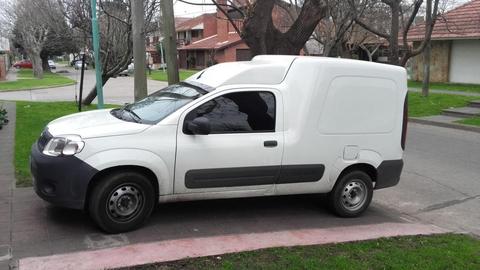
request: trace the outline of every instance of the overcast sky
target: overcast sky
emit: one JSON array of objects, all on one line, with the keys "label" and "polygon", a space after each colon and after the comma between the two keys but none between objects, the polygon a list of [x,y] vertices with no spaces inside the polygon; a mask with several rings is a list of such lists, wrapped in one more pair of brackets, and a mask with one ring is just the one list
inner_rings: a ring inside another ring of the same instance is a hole
[{"label": "overcast sky", "polygon": [[[186,4],[181,2],[177,0],[174,0],[174,8],[175,16],[182,17],[194,17],[207,12],[213,12],[216,10],[215,6],[199,6]],[[187,0],[188,2],[203,3],[213,3],[209,0]]]}]

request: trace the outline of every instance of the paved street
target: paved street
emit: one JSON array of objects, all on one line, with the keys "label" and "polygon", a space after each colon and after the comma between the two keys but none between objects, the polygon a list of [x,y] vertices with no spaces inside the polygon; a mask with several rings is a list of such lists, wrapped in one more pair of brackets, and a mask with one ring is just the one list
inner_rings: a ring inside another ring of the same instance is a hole
[{"label": "paved street", "polygon": [[407,149],[405,158],[406,164],[400,183],[397,187],[378,191],[374,195],[374,200],[376,204],[394,209],[426,222],[430,222],[457,231],[471,232],[480,236],[480,134],[466,131],[415,124],[410,124],[407,140]]},{"label": "paved street", "polygon": [[[79,82],[75,85],[45,89],[21,91],[0,92],[0,100],[16,100],[39,101],[74,101],[79,94]],[[104,102],[108,104],[121,104],[133,102],[133,96],[134,82],[133,77],[123,77],[111,78],[104,87]],[[85,97],[95,84],[95,75],[94,70],[90,69],[85,71],[84,88],[83,96]],[[167,83],[153,80],[147,80],[148,89],[150,94],[151,93],[161,89],[167,85]],[[74,69],[69,67],[58,67],[58,70],[68,70],[70,73],[62,74],[78,82],[80,81],[80,71]]]}]

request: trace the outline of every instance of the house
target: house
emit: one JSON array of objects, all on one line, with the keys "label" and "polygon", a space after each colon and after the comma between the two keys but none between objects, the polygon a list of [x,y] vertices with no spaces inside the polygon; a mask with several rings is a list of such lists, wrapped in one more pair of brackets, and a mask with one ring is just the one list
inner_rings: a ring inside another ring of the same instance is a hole
[{"label": "house", "polygon": [[[222,12],[219,10],[215,13],[202,15],[185,22],[177,27],[177,40],[179,43],[178,51],[179,55],[179,64],[180,68],[185,68],[201,69],[207,66],[222,62],[249,60],[251,59],[250,50],[235,30],[233,26]],[[241,20],[235,20],[236,25],[241,27],[243,23]]]},{"label": "house", "polygon": [[[178,53],[179,51],[179,64],[180,68],[185,68],[201,69],[216,63],[238,61],[247,61],[252,58],[250,49],[237,33],[233,24],[240,30],[243,26],[243,19],[237,10],[229,7],[226,11],[233,22],[232,24],[221,10],[217,9],[217,13],[205,14],[185,22],[177,27],[177,38],[179,42]],[[280,31],[284,32],[288,30],[292,22],[284,9],[275,6],[272,14],[272,18],[275,25]],[[240,9],[244,9],[248,8],[249,2],[245,0],[233,0],[228,2],[234,5]],[[226,4],[226,0],[219,0],[216,2]]]},{"label": "house", "polygon": [[[154,30],[150,32],[146,35],[146,51],[147,57],[149,64],[151,64],[153,69],[159,68],[162,62],[161,56],[159,52],[157,47],[163,39],[161,28],[161,22],[157,21],[152,23],[152,27]],[[190,18],[182,17],[175,17],[175,27],[177,27],[184,22],[190,20]]]},{"label": "house", "polygon": [[[480,84],[480,0],[473,0],[462,5],[446,13],[440,18],[437,21],[432,32],[430,77],[430,81],[435,82],[469,83]],[[419,81],[423,79],[423,55],[418,55],[412,61],[412,79]],[[418,45],[424,37],[425,25],[420,24],[411,29],[408,35],[408,41],[413,42],[414,46]]]}]

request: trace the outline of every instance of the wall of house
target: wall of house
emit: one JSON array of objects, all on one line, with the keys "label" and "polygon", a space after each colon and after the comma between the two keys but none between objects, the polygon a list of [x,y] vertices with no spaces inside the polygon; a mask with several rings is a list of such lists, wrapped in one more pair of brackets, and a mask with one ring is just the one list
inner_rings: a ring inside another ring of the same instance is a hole
[{"label": "wall of house", "polygon": [[216,17],[213,13],[212,15],[206,15],[203,20],[204,27],[203,32],[203,38],[204,38],[217,34],[216,21]]},{"label": "wall of house", "polygon": [[237,49],[249,49],[249,47],[243,42],[242,42],[232,46],[228,47],[222,51],[224,51],[224,55],[222,60],[220,61],[217,58],[217,62],[231,62],[237,61]]},{"label": "wall of house", "polygon": [[480,69],[479,65],[480,61],[480,40],[454,40],[452,43],[451,55],[450,74],[450,82],[461,83],[467,83],[480,84]]},{"label": "wall of house", "polygon": [[[448,82],[449,80],[450,53],[451,49],[451,41],[432,41],[431,59],[430,74],[430,82]],[[411,80],[422,81],[423,79],[423,54],[420,54],[412,59],[412,73]],[[419,42],[414,42],[414,47],[419,46]]]}]

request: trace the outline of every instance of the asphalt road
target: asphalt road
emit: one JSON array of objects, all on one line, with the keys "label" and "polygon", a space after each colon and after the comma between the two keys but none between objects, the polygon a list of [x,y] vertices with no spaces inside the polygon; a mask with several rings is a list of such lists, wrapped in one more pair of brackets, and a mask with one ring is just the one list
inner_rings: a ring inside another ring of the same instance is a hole
[{"label": "asphalt road", "polygon": [[374,193],[374,203],[384,209],[393,209],[412,218],[427,222],[456,231],[473,233],[480,236],[480,134],[472,132],[409,123],[409,127],[405,157],[405,165],[399,185],[393,188],[381,190]]}]

